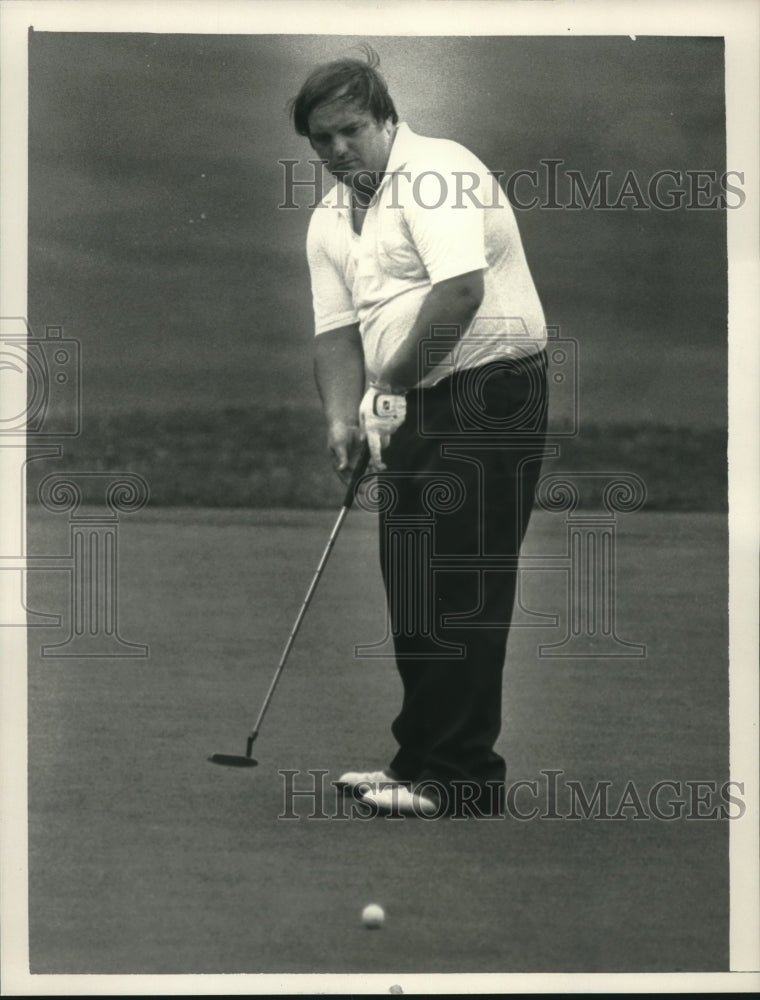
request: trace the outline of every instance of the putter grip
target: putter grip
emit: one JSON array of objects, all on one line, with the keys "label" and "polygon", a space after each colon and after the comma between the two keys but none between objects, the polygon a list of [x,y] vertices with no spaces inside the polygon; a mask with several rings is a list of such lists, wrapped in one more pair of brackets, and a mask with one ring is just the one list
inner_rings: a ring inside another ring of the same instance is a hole
[{"label": "putter grip", "polygon": [[350,509],[354,501],[358,484],[365,472],[369,462],[370,454],[368,442],[364,441],[361,453],[354,469],[346,491],[342,506],[347,509]]}]

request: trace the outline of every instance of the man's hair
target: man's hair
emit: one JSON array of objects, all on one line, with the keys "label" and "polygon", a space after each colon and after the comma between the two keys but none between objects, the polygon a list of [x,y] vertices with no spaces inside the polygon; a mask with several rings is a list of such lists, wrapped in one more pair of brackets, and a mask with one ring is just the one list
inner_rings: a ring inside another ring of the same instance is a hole
[{"label": "man's hair", "polygon": [[309,76],[291,103],[291,115],[296,132],[305,137],[309,137],[308,118],[315,107],[338,97],[347,102],[355,102],[362,111],[370,111],[376,121],[385,121],[390,118],[393,124],[398,123],[398,116],[385,81],[378,70],[379,58],[371,46],[362,46],[367,60],[345,58],[318,66]]}]

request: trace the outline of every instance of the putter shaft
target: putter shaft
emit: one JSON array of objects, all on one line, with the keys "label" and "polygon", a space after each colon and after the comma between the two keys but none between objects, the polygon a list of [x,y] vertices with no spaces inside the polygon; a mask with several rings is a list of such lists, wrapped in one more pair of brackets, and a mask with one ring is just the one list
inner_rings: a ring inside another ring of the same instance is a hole
[{"label": "putter shaft", "polygon": [[245,758],[215,753],[209,760],[215,763],[230,764],[234,766],[244,766],[244,760],[252,760],[252,749],[261,725],[304,617],[346,517],[354,501],[358,485],[367,468],[370,456],[368,444],[365,442],[347,488],[341,509],[286,643],[279,662],[253,727],[247,739]]}]

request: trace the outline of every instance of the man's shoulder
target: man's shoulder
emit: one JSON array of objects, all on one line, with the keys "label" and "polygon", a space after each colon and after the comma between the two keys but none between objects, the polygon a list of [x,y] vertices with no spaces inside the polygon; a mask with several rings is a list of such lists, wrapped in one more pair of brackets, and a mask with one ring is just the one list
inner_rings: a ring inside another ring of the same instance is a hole
[{"label": "man's shoulder", "polygon": [[343,185],[338,183],[326,193],[314,207],[309,222],[308,231],[311,237],[333,230],[337,223],[342,209],[347,209],[350,204],[349,197]]},{"label": "man's shoulder", "polygon": [[406,143],[404,160],[408,170],[439,168],[446,169],[486,169],[485,164],[467,147],[461,143],[450,138],[426,136],[410,132]]}]

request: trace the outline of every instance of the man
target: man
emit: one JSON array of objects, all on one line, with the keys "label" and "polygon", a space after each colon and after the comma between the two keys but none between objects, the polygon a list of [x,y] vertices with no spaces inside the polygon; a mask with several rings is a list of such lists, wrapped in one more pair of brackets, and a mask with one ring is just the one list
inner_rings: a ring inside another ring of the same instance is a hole
[{"label": "man", "polygon": [[315,320],[315,374],[326,417],[328,444],[339,474],[348,476],[366,439],[381,489],[391,500],[379,516],[380,556],[403,695],[402,707],[391,728],[400,748],[385,771],[349,772],[340,781],[382,812],[491,815],[501,807],[506,772],[504,759],[493,749],[501,728],[501,686],[519,549],[527,527],[543,449],[546,415],[545,321],[509,202],[483,164],[459,143],[417,136],[398,116],[371,50],[367,61],[346,59],[320,66],[308,78],[292,105],[293,122],[338,182],[312,214],[307,241]]}]

